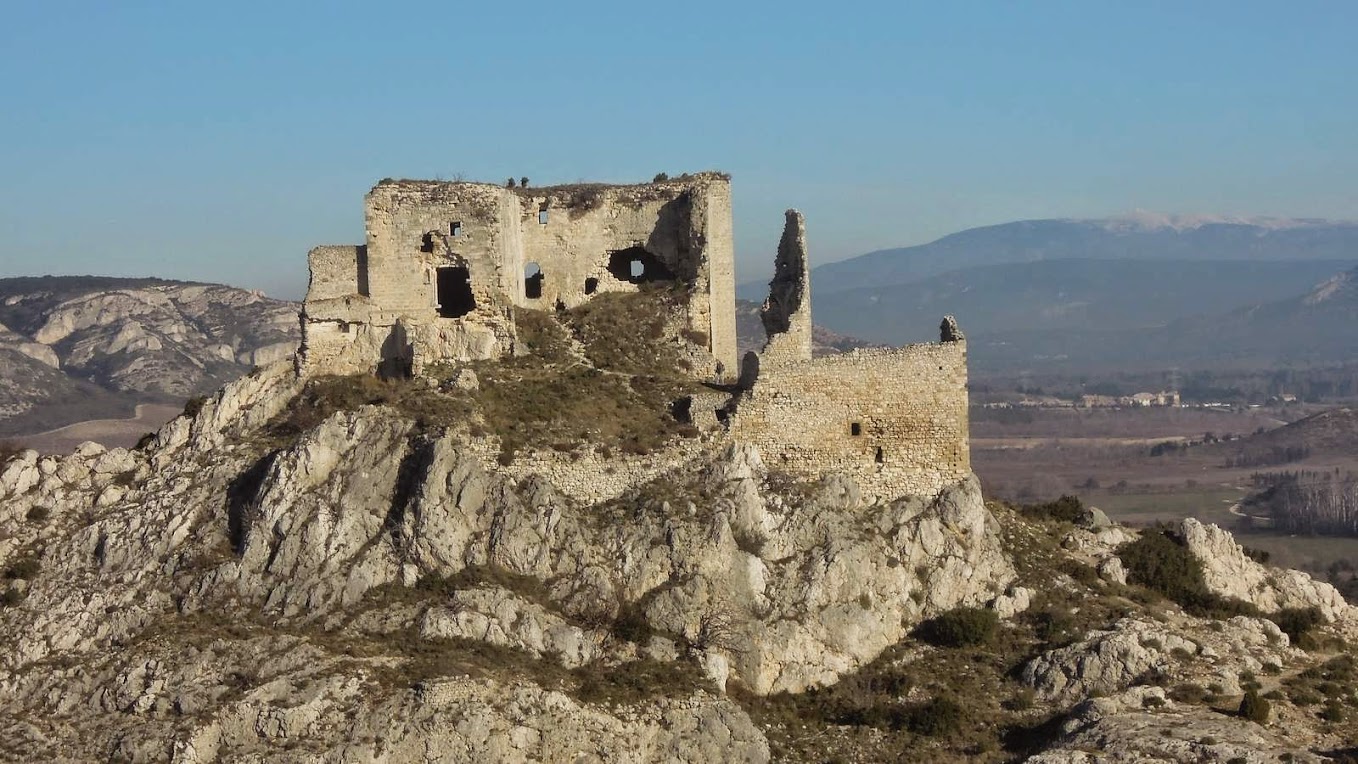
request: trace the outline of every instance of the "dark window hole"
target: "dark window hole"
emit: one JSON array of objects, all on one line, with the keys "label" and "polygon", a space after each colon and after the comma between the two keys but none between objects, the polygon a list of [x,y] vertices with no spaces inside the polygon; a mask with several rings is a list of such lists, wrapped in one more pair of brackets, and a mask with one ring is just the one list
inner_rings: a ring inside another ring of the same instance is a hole
[{"label": "dark window hole", "polygon": [[436,272],[436,293],[438,305],[438,315],[447,318],[457,318],[473,311],[476,306],[470,283],[470,273],[467,267],[439,267]]},{"label": "dark window hole", "polygon": [[538,263],[534,262],[530,262],[525,266],[524,279],[524,293],[526,298],[531,299],[538,299],[542,296],[544,276]]},{"label": "dark window hole", "polygon": [[627,249],[611,252],[607,268],[611,275],[622,281],[635,284],[672,280],[676,277],[659,259],[642,247],[636,246]]}]

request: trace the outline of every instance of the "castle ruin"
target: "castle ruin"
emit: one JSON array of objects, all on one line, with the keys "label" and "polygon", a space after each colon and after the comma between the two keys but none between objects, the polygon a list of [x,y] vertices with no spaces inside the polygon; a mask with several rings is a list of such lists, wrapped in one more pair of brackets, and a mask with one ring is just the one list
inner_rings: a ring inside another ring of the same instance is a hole
[{"label": "castle ruin", "polygon": [[[729,391],[714,440],[756,445],[769,468],[814,479],[834,472],[852,477],[868,499],[887,500],[904,495],[930,495],[970,474],[967,411],[966,343],[951,316],[943,321],[939,342],[813,358],[809,268],[804,219],[793,209],[787,213],[768,298],[760,310],[768,340],[760,352],[736,359],[734,267],[729,177],[717,172],[635,185],[580,184],[537,189],[462,182],[383,180],[365,197],[366,244],[316,247],[309,255],[311,279],[302,314],[303,340],[297,363],[301,375],[376,373],[386,376],[417,376],[431,364],[492,359],[521,354],[514,312],[570,310],[608,292],[636,292],[655,282],[682,286],[679,324],[702,360],[689,370],[695,379]],[[543,460],[566,493],[597,501],[629,488],[629,472],[579,462],[562,465]]]},{"label": "castle ruin", "polygon": [[365,197],[366,244],[357,246],[322,246],[309,254],[311,280],[304,306],[301,371],[306,374],[344,374],[380,369],[387,374],[418,374],[429,362],[481,360],[515,354],[516,336],[512,308],[548,310],[573,308],[604,292],[635,291],[649,282],[682,282],[688,286],[686,324],[694,334],[702,333],[715,366],[702,372],[718,376],[735,368],[734,268],[729,180],[721,174],[705,173],[669,181],[627,186],[584,184],[537,189],[459,182],[383,180]]}]

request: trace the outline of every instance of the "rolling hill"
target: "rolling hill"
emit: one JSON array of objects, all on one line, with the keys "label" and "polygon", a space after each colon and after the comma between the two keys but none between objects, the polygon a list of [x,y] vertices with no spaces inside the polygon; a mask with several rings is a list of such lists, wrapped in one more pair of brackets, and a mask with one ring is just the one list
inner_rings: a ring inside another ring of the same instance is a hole
[{"label": "rolling hill", "polygon": [[[1020,221],[965,230],[922,245],[876,251],[814,268],[811,280],[820,294],[886,284],[905,284],[958,269],[1006,263],[1032,263],[1050,260],[1268,260],[1281,261],[1358,259],[1358,223],[1287,219],[1232,219],[1204,217],[1173,217],[1142,214],[1130,217],[1093,220],[1050,219]],[[762,299],[759,286],[752,284],[742,290],[742,297]]]},{"label": "rolling hill", "polygon": [[298,338],[297,304],[268,298],[258,293],[226,286],[161,280],[93,277],[28,277],[0,279],[0,436],[27,434],[84,420],[129,417],[137,403],[181,403],[190,396],[210,391],[264,363],[291,355]]},{"label": "rolling hill", "polygon": [[899,343],[931,339],[940,315],[955,314],[970,336],[1007,332],[1072,329],[1103,330],[1164,326],[1184,317],[1222,313],[1246,305],[1270,301],[1306,290],[1355,262],[1327,260],[1299,261],[1105,260],[1084,259],[1012,263],[965,268],[907,284],[882,285],[838,291],[813,291],[813,314],[816,321],[835,330],[878,342]]}]

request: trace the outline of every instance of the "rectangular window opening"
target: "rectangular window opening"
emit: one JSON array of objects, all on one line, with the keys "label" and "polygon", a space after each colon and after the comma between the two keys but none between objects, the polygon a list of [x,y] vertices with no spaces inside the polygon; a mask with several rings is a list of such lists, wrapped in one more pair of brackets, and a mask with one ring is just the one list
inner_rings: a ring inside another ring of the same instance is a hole
[{"label": "rectangular window opening", "polygon": [[454,221],[449,223],[449,235],[455,237],[461,235],[462,226],[461,222]]},{"label": "rectangular window opening", "polygon": [[547,225],[548,221],[549,213],[548,209],[543,208],[538,211],[538,220],[539,224],[543,225]]},{"label": "rectangular window opening", "polygon": [[861,423],[857,422],[853,422],[850,426],[850,434],[854,437],[858,437],[862,435],[862,427]]}]

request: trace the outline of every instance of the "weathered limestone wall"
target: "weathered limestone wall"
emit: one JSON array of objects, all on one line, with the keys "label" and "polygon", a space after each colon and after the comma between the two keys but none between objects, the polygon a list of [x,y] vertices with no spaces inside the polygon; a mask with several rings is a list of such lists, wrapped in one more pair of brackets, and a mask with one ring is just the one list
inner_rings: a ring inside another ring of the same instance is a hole
[{"label": "weathered limestone wall", "polygon": [[810,274],[803,216],[796,209],[785,212],[785,225],[775,260],[775,273],[770,283],[770,294],[761,307],[761,318],[768,340],[760,353],[761,368],[773,368],[812,360],[813,328],[811,313]]},{"label": "weathered limestone wall", "polygon": [[584,504],[594,504],[614,499],[629,491],[666,474],[682,474],[697,469],[694,465],[708,463],[727,441],[724,435],[678,441],[668,446],[659,458],[657,454],[633,455],[616,452],[606,457],[594,452],[564,454],[552,451],[520,453],[509,466],[498,464],[499,445],[496,439],[481,439],[470,444],[469,451],[480,461],[487,472],[505,475],[516,482],[535,475],[544,477],[562,494]]},{"label": "weathered limestone wall", "polygon": [[[312,254],[313,283],[308,295],[300,369],[312,373],[364,371],[390,362],[418,373],[429,362],[494,358],[514,352],[513,306],[545,310],[580,305],[600,293],[638,290],[643,282],[679,280],[692,286],[684,318],[687,328],[708,338],[708,349],[727,370],[735,369],[734,270],[730,220],[729,182],[725,176],[707,172],[679,180],[631,186],[582,185],[536,189],[510,189],[487,184],[422,181],[382,181],[365,198],[366,247],[319,248]],[[470,297],[440,308],[439,269],[465,269]],[[530,288],[526,268],[542,274]],[[694,373],[710,377],[712,369],[697,369]],[[363,336],[360,343],[336,334]],[[631,271],[633,259],[642,272]]]},{"label": "weathered limestone wall", "polygon": [[871,349],[818,358],[804,363],[760,370],[758,379],[739,404],[730,431],[735,441],[757,445],[769,467],[812,478],[835,473],[850,475],[859,484],[865,497],[888,500],[909,494],[930,495],[970,474],[965,341],[913,345],[897,349]]},{"label": "weathered limestone wall", "polygon": [[317,246],[308,253],[310,279],[306,299],[310,303],[357,294],[358,286],[364,277],[366,268],[366,247],[346,245]]}]

